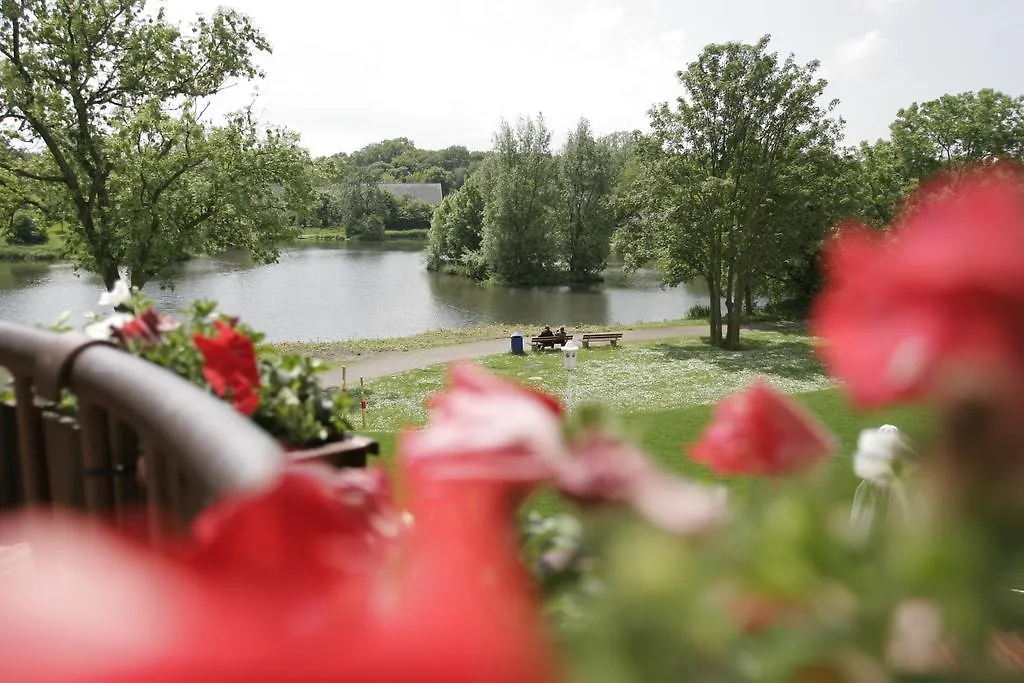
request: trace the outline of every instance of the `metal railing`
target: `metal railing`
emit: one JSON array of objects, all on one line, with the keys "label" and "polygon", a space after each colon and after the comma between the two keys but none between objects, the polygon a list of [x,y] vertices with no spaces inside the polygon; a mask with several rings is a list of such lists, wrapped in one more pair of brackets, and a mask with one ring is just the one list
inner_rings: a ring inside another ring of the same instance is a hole
[{"label": "metal railing", "polygon": [[[158,537],[172,525],[186,524],[211,499],[223,493],[257,487],[273,480],[286,457],[278,442],[226,403],[162,367],[77,333],[60,334],[0,321],[0,364],[13,378],[15,402],[0,404],[0,508],[45,505],[68,506],[123,523],[144,503],[150,535]],[[54,410],[66,390],[77,398],[77,409],[71,417]]]}]

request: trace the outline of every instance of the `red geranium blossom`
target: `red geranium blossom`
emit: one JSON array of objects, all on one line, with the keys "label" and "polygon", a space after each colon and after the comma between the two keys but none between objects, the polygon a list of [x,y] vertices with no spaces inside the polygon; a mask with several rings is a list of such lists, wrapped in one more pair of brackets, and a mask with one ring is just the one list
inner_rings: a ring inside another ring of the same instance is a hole
[{"label": "red geranium blossom", "polygon": [[812,310],[812,331],[825,339],[820,351],[831,372],[846,383],[856,404],[871,408],[932,395],[951,369],[967,368],[970,373],[987,366],[1016,383],[1024,379],[1024,355],[1020,350],[1024,327],[1024,186],[1019,168],[999,165],[960,176],[943,177],[923,187],[909,202],[909,208],[887,234],[856,224],[844,225],[825,251],[827,286]]},{"label": "red geranium blossom", "polygon": [[689,452],[694,460],[709,465],[716,474],[724,475],[737,474],[772,475],[785,474],[804,469],[835,450],[835,439],[816,419],[787,397],[766,384],[758,382],[744,392],[727,397],[716,406],[712,422],[704,431],[699,441],[690,447]]},{"label": "red geranium blossom", "polygon": [[237,410],[247,415],[253,414],[259,406],[258,389],[261,387],[254,346],[252,340],[239,332],[231,325],[221,320],[216,320],[217,335],[210,337],[206,337],[198,333],[194,334],[194,341],[204,358],[203,374],[217,395],[223,398],[228,397]]}]

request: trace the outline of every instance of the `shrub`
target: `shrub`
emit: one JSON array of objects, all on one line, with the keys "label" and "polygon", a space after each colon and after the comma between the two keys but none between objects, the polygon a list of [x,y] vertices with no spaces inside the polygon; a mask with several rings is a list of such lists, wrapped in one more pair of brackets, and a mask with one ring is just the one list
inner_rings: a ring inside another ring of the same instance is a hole
[{"label": "shrub", "polygon": [[11,224],[10,237],[10,242],[14,244],[29,245],[45,244],[49,239],[49,237],[45,230],[40,227],[30,215],[18,212],[14,217]]},{"label": "shrub", "polygon": [[695,304],[689,310],[687,314],[687,319],[692,320],[701,320],[710,318],[711,313],[709,305]]}]

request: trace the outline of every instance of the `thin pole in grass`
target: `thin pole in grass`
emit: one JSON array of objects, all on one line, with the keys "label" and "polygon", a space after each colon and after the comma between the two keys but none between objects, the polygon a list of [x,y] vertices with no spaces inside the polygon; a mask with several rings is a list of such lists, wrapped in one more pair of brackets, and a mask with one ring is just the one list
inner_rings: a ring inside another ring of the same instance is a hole
[{"label": "thin pole in grass", "polygon": [[362,430],[366,430],[366,409],[367,405],[365,400],[364,389],[364,380],[362,375],[359,380],[359,384],[361,415]]}]

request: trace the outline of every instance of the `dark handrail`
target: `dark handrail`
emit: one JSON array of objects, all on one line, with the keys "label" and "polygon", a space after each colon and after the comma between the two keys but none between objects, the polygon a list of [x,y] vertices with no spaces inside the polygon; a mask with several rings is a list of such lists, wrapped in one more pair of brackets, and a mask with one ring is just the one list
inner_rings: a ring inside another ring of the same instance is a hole
[{"label": "dark handrail", "polygon": [[67,388],[82,400],[107,409],[144,434],[164,452],[182,458],[212,494],[261,486],[272,480],[285,462],[285,453],[276,441],[229,405],[166,369],[105,344],[99,344],[77,333],[63,334],[31,328],[0,321],[0,364],[9,368],[15,376],[32,376],[39,394],[54,400],[60,388]]}]

